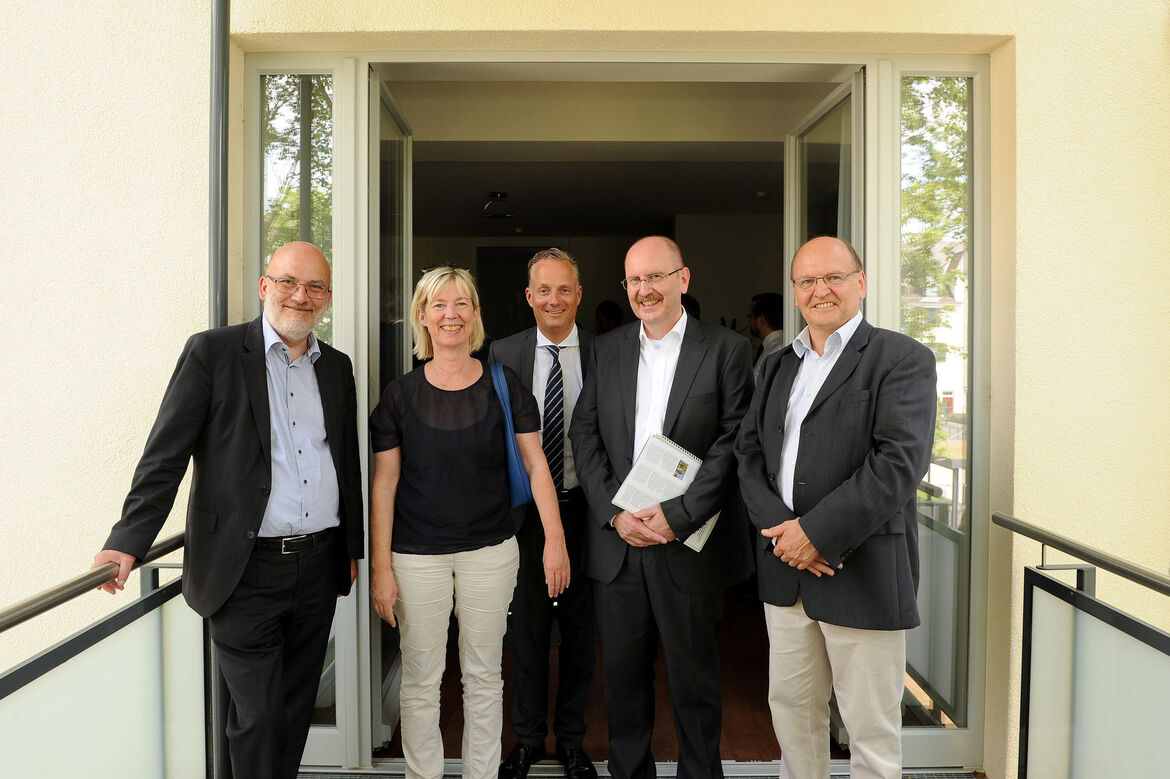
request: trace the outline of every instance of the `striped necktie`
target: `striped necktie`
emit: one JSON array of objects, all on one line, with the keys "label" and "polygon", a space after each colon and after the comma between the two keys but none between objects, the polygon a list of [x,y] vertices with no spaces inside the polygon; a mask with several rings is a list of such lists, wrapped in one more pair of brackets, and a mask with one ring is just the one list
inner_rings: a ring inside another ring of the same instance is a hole
[{"label": "striped necktie", "polygon": [[560,492],[564,487],[564,402],[563,377],[559,359],[559,345],[545,345],[552,359],[544,396],[543,437],[543,448],[555,488]]}]

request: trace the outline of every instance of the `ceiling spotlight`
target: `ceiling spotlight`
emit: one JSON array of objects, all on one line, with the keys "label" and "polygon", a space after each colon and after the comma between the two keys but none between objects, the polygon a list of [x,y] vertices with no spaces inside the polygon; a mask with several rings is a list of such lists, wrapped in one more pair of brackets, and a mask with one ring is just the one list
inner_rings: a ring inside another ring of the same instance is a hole
[{"label": "ceiling spotlight", "polygon": [[516,216],[511,207],[507,199],[507,193],[502,191],[494,191],[489,193],[487,201],[482,208],[481,216],[488,218],[512,218]]}]

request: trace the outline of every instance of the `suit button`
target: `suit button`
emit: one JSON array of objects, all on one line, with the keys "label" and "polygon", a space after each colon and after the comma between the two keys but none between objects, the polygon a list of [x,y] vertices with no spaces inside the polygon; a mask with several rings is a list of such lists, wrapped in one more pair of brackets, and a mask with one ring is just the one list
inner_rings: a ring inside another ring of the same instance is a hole
[{"label": "suit button", "polygon": [[246,534],[247,539],[251,540],[251,539],[255,539],[256,535],[255,531],[249,530]]},{"label": "suit button", "polygon": [[782,434],[783,434],[784,430],[783,426],[779,426],[778,428],[778,432]]},{"label": "suit button", "polygon": [[773,473],[768,473],[768,479],[773,482],[775,481],[775,477]]},{"label": "suit button", "polygon": [[797,481],[797,486],[804,487],[808,484],[804,481],[799,481],[798,483]]},{"label": "suit button", "polygon": [[259,493],[262,495],[266,495],[270,494],[270,488],[267,486],[261,486],[259,489]]}]

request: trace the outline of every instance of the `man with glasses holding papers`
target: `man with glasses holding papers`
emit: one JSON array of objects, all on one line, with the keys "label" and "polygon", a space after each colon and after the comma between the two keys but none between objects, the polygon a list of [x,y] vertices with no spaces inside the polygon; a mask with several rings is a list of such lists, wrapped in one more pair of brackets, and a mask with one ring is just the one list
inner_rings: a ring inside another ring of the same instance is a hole
[{"label": "man with glasses holding papers", "polygon": [[[749,341],[727,329],[688,318],[681,303],[692,276],[676,243],[656,235],[639,240],[627,251],[623,284],[637,320],[597,338],[570,432],[576,467],[590,507],[586,572],[593,579],[604,650],[604,673],[610,743],[609,772],[615,778],[655,776],[650,744],[654,718],[653,664],[662,638],[679,750],[678,777],[720,777],[721,709],[715,629],[722,612],[724,588],[748,575],[751,563],[743,529],[730,517],[716,524],[699,552],[683,544],[721,510],[734,485],[733,440],[752,393],[752,372]],[[615,496],[649,439],[662,435],[702,461],[685,493],[634,513],[615,504]]]}]

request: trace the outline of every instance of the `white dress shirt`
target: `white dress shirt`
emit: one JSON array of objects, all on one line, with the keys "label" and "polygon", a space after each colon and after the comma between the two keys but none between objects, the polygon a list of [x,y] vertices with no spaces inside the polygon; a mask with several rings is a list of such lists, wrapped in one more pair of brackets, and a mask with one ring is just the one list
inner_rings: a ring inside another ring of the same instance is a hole
[{"label": "white dress shirt", "polygon": [[640,343],[635,412],[633,459],[637,458],[649,437],[656,434],[662,434],[666,409],[680,353],[688,318],[684,309],[678,321],[670,331],[659,340],[651,339],[646,332],[644,322],[639,329],[639,339]]},{"label": "white dress shirt", "polygon": [[[532,389],[543,418],[548,377],[551,370],[551,356],[546,347],[553,344],[560,347],[558,358],[561,366],[564,396],[563,406],[564,412],[564,461],[563,484],[565,491],[580,486],[575,472],[572,451],[567,434],[572,416],[583,385],[583,379],[578,328],[574,325],[569,335],[559,344],[555,344],[537,328]],[[544,431],[542,424],[541,436],[542,444]]]},{"label": "white dress shirt", "polygon": [[798,455],[801,427],[810,407],[845,347],[863,319],[860,310],[855,316],[827,338],[823,355],[819,355],[812,349],[808,326],[804,328],[793,343],[794,352],[802,361],[792,387],[784,423],[784,435],[779,467],[781,498],[787,507],[794,511],[792,498],[795,467]]}]

